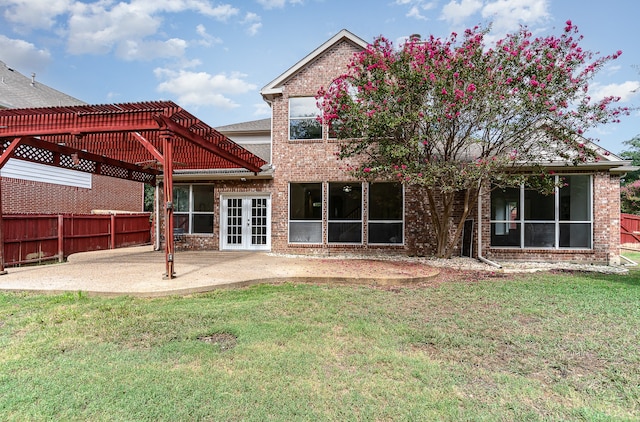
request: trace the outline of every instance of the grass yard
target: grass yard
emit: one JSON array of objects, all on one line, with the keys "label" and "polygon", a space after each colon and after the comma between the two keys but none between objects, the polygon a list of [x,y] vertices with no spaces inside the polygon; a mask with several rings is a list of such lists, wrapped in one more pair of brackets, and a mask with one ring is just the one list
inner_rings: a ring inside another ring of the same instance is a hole
[{"label": "grass yard", "polygon": [[458,281],[408,288],[380,288],[299,284],[263,285],[194,296],[156,299],[98,298],[75,294],[53,296],[0,294],[0,413],[2,420],[257,420],[457,420],[640,420],[640,269],[626,275],[550,273],[521,276],[479,278],[470,273]]}]

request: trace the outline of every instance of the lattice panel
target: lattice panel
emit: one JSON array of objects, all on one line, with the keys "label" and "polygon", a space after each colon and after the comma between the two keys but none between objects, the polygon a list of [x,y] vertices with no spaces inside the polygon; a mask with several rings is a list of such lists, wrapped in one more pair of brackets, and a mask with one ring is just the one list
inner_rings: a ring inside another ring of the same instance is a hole
[{"label": "lattice panel", "polygon": [[129,170],[113,166],[106,164],[102,164],[100,174],[107,176],[120,178],[125,179],[129,179]]},{"label": "lattice panel", "polygon": [[96,169],[96,164],[93,160],[78,159],[74,159],[72,156],[60,154],[60,166],[66,168],[85,172],[94,173]]},{"label": "lattice panel", "polygon": [[54,153],[50,151],[40,149],[30,146],[25,145],[21,145],[16,148],[14,155],[16,158],[20,158],[34,162],[42,163],[47,164],[54,164]]},{"label": "lattice panel", "polygon": [[132,171],[130,175],[130,180],[141,182],[155,184],[155,175],[150,174],[136,171]]}]

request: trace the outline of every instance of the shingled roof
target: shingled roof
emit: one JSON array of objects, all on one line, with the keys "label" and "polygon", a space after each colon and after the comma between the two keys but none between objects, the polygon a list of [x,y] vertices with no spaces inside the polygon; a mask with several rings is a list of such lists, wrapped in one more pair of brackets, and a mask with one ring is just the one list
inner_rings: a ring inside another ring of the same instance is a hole
[{"label": "shingled roof", "polygon": [[23,75],[0,60],[0,109],[5,108],[28,108],[58,106],[64,106],[85,105],[86,103],[69,95],[63,93],[37,81],[34,76],[30,78]]}]

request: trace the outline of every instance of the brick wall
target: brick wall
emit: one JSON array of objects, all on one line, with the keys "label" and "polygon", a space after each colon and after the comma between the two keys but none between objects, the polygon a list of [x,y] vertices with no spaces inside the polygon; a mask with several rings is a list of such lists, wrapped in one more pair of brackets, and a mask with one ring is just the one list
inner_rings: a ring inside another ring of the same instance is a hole
[{"label": "brick wall", "polygon": [[136,182],[104,176],[92,175],[92,189],[65,186],[10,178],[2,178],[2,210],[4,214],[17,213],[67,213],[86,214],[95,209],[101,209],[143,212],[143,183]]},{"label": "brick wall", "polygon": [[[219,250],[220,240],[220,217],[221,219],[220,199],[221,195],[230,194],[240,194],[244,195],[259,194],[271,192],[272,180],[249,180],[245,181],[235,180],[228,180],[226,181],[218,181],[206,182],[214,185],[214,233],[210,234],[185,234],[180,241],[175,243],[176,250]],[[160,217],[160,246],[164,249],[164,219],[162,214]],[[193,184],[202,184],[203,181],[182,180],[174,181],[174,186],[178,185]],[[154,215],[154,225],[152,229],[152,242],[155,242],[156,235],[155,224],[156,219]],[[160,204],[164,203],[164,198],[163,190],[159,189]]]}]

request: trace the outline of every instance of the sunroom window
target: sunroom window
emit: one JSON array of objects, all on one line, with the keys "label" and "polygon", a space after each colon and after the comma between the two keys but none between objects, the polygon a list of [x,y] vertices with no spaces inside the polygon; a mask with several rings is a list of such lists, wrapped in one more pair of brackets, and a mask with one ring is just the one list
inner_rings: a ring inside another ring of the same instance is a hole
[{"label": "sunroom window", "polygon": [[562,186],[557,188],[553,195],[544,195],[534,190],[526,189],[523,185],[519,188],[494,189],[491,195],[491,246],[500,247],[533,248],[549,248],[553,249],[566,248],[592,248],[592,190],[591,175],[570,175],[568,176],[556,176],[558,183],[562,182]]},{"label": "sunroom window", "polygon": [[300,97],[289,99],[289,139],[294,140],[318,140],[322,139],[322,127],[320,123],[317,119],[320,113],[315,97]]},{"label": "sunroom window", "polygon": [[368,244],[403,244],[403,189],[401,183],[384,183],[371,183],[369,186],[369,198],[368,205],[369,209],[368,228]]},{"label": "sunroom window", "polygon": [[178,229],[183,229],[185,233],[200,234],[212,234],[214,222],[214,189],[213,185],[175,185],[173,190],[174,204],[174,227]]},{"label": "sunroom window", "polygon": [[362,243],[362,185],[359,183],[329,183],[328,218],[328,243]]},{"label": "sunroom window", "polygon": [[322,209],[323,205],[322,196],[322,183],[290,183],[289,188],[289,243],[322,243]]}]

